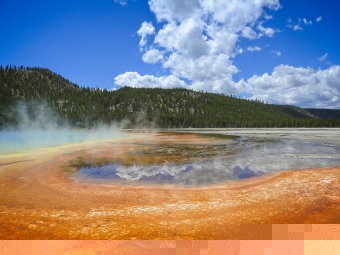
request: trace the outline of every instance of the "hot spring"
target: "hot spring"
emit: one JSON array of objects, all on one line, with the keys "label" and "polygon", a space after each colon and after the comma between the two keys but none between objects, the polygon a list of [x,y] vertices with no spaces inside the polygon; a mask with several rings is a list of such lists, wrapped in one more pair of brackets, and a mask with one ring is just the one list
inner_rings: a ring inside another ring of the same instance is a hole
[{"label": "hot spring", "polygon": [[322,130],[249,129],[193,130],[158,132],[110,132],[97,133],[93,131],[79,132],[25,133],[2,133],[0,163],[0,187],[1,225],[0,238],[5,239],[110,240],[151,239],[164,240],[177,239],[210,240],[242,239],[242,225],[247,224],[339,224],[340,186],[339,176],[340,156],[340,129]]},{"label": "hot spring", "polygon": [[73,144],[96,141],[111,139],[124,138],[129,136],[125,133],[119,132],[115,130],[84,131],[56,130],[49,131],[37,130],[32,130],[30,131],[4,131],[0,132],[0,154],[8,154],[28,151],[37,149],[54,147],[59,146]]},{"label": "hot spring", "polygon": [[[232,181],[259,176],[278,171],[294,169],[302,169],[332,167],[340,165],[340,146],[327,143],[276,139],[251,138],[232,136],[212,137],[211,143],[182,143],[178,141],[174,143],[161,142],[157,144],[139,143],[130,143],[128,151],[119,157],[114,159],[88,154],[80,155],[66,164],[71,173],[69,177],[80,183],[115,185],[142,185],[165,184],[187,186],[200,186],[215,185],[227,181]],[[101,148],[101,153],[114,148]]]}]

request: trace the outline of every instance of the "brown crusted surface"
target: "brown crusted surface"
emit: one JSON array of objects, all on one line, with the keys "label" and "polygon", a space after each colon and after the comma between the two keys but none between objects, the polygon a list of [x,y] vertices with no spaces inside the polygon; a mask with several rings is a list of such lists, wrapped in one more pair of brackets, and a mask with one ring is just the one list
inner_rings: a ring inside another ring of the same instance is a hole
[{"label": "brown crusted surface", "polygon": [[[72,146],[20,155],[0,157],[0,239],[118,239],[122,240],[135,239],[240,239],[242,224],[265,224],[340,223],[340,168],[318,169],[299,171],[287,171],[268,176],[253,178],[232,183],[226,183],[212,187],[191,189],[172,186],[142,186],[130,187],[125,185],[103,186],[77,183],[70,179],[60,170],[65,163],[84,153],[96,157],[104,157],[117,158],[137,145],[142,147],[145,143],[205,143],[211,140],[194,135],[172,134],[145,134],[132,140],[124,140],[105,142],[95,145],[91,144]],[[111,150],[104,150],[110,146]]]}]

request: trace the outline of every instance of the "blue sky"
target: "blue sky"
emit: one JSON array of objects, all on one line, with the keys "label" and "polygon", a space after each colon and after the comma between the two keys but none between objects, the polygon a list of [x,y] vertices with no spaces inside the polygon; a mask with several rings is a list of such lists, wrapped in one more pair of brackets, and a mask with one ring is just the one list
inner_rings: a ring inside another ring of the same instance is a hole
[{"label": "blue sky", "polygon": [[340,20],[338,13],[340,2],[335,0],[320,1],[316,0],[250,0],[246,1],[234,0],[192,0],[188,1],[180,0],[60,0],[56,1],[44,0],[0,0],[0,65],[12,65],[37,66],[47,68],[82,86],[112,89],[127,85],[135,87],[186,87],[196,90],[232,94],[243,97],[256,98],[272,103],[283,104],[291,104],[303,107],[326,108],[340,108]]}]

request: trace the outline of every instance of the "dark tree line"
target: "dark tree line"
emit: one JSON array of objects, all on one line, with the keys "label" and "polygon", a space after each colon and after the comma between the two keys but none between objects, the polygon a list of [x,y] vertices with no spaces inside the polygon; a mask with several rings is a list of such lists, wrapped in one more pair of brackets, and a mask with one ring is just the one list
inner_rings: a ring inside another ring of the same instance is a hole
[{"label": "dark tree line", "polygon": [[19,120],[10,114],[11,108],[19,102],[24,102],[29,105],[33,105],[37,102],[44,102],[55,111],[60,118],[71,127],[78,128],[90,128],[100,124],[108,124],[121,123],[126,128],[155,126],[165,128],[191,127],[202,128],[234,127],[340,127],[340,119],[322,119],[315,116],[304,115],[291,117],[285,108],[275,107],[256,100],[247,100],[236,98],[230,95],[224,95],[209,93],[197,92],[181,88],[168,89],[154,88],[136,88],[124,87],[116,91],[80,87],[48,69],[36,68],[8,66],[0,68],[0,128],[10,125],[15,125]]}]

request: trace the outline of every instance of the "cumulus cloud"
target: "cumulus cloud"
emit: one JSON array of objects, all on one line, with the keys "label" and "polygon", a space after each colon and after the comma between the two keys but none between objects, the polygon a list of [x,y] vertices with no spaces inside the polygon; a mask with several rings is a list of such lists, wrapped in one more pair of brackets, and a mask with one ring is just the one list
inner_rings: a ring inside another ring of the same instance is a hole
[{"label": "cumulus cloud", "polygon": [[325,70],[315,70],[311,68],[295,67],[287,65],[278,65],[271,74],[266,73],[260,76],[255,75],[247,80],[247,82],[252,88],[253,97],[276,104],[288,104],[297,105],[302,107],[321,108],[340,108],[340,66],[333,66]]},{"label": "cumulus cloud", "polygon": [[114,79],[115,84],[122,86],[138,87],[159,88],[161,87],[164,88],[185,87],[186,86],[185,82],[179,79],[175,76],[173,75],[158,77],[156,77],[152,75],[146,75],[142,76],[136,72],[126,72],[126,73],[119,75],[116,77]]},{"label": "cumulus cloud", "polygon": [[148,50],[142,57],[142,60],[147,63],[154,64],[162,60],[163,58],[163,56],[161,52],[157,49],[150,49],[152,50]]},{"label": "cumulus cloud", "polygon": [[321,16],[317,18],[316,17],[316,22],[320,22],[322,20],[322,16]]},{"label": "cumulus cloud", "polygon": [[273,37],[276,32],[279,32],[279,30],[275,30],[272,28],[267,27],[263,27],[261,23],[257,28],[264,34],[269,37]]},{"label": "cumulus cloud", "polygon": [[318,58],[316,59],[321,62],[325,61],[328,56],[327,52],[326,54],[325,54],[322,56]]},{"label": "cumulus cloud", "polygon": [[142,47],[146,45],[147,43],[147,36],[155,33],[155,29],[152,23],[144,22],[143,22],[140,28],[137,32],[137,33],[141,38],[140,43],[139,41],[139,46]]},{"label": "cumulus cloud", "polygon": [[[141,49],[143,61],[151,64],[160,63],[164,69],[168,71],[171,75],[158,77],[151,75],[141,75],[135,72],[129,72],[117,76],[114,80],[116,85],[138,87],[160,87],[164,88],[181,87],[213,92],[230,94],[251,93],[256,97],[273,103],[296,104],[302,106],[321,107],[331,105],[339,107],[339,91],[331,86],[339,86],[339,66],[322,71],[318,71],[308,68],[298,68],[281,65],[275,68],[271,75],[254,76],[247,80],[234,81],[233,76],[240,71],[232,62],[236,56],[246,51],[258,51],[262,48],[255,46],[239,46],[241,38],[253,41],[262,37],[272,37],[281,30],[266,25],[266,20],[273,18],[267,11],[275,11],[281,8],[278,0],[250,0],[246,1],[232,0],[193,0],[189,1],[177,0],[148,0],[150,10],[154,13],[159,25],[156,29],[151,23],[143,22],[137,33],[140,37],[139,45]],[[302,30],[303,26],[310,25],[311,21],[302,18],[299,23],[289,18],[286,25],[294,31]],[[278,56],[282,55],[280,51],[271,51]],[[319,100],[326,100],[323,104]],[[311,88],[311,93],[307,92]]]},{"label": "cumulus cloud", "polygon": [[189,18],[184,21],[179,25],[174,24],[176,23],[171,23],[167,25],[156,35],[155,40],[156,45],[158,45],[164,48],[168,51],[172,53],[178,53],[187,57],[194,59],[198,58],[201,56],[209,54],[210,47],[206,42],[206,38],[202,34],[202,25],[195,21],[195,19]]},{"label": "cumulus cloud", "polygon": [[247,48],[247,50],[252,52],[255,51],[261,51],[262,49],[260,47],[256,46],[253,47],[251,46]]},{"label": "cumulus cloud", "polygon": [[170,22],[178,21],[180,22],[192,17],[198,15],[201,10],[200,1],[198,0],[185,1],[179,0],[150,0],[149,3],[151,11],[155,14],[158,21],[163,21]]},{"label": "cumulus cloud", "polygon": [[[151,81],[159,84],[155,86],[168,87],[170,83],[175,86],[182,83],[182,79],[189,80],[188,86],[196,89],[200,88],[208,91],[223,92],[243,92],[238,90],[244,87],[242,83],[235,83],[231,77],[239,71],[237,67],[233,65],[232,59],[237,55],[246,51],[238,46],[239,38],[242,37],[253,40],[257,39],[263,36],[273,37],[278,30],[263,25],[264,21],[273,18],[265,12],[269,10],[277,10],[281,7],[278,0],[256,0],[244,1],[232,0],[228,1],[220,0],[213,1],[201,0],[184,1],[180,0],[149,0],[150,10],[155,14],[157,20],[163,26],[157,31],[151,23],[143,22],[137,33],[141,38],[139,45],[143,53],[142,58],[144,62],[153,64],[159,63],[172,74],[171,79],[163,86],[158,80],[163,77],[140,76],[135,73],[129,73],[116,77],[116,84],[126,83],[138,85],[132,78],[150,86]],[[148,36],[155,34],[153,41],[147,42]]]},{"label": "cumulus cloud", "polygon": [[242,29],[241,33],[242,37],[248,38],[249,39],[253,39],[251,40],[258,38],[259,36],[253,29],[248,26],[246,26]]},{"label": "cumulus cloud", "polygon": [[193,81],[198,80],[204,81],[218,78],[225,79],[225,77],[229,77],[238,72],[238,69],[231,62],[228,56],[224,54],[216,55],[204,55],[197,59],[188,58],[182,54],[174,53],[168,59],[163,66],[166,68],[171,68],[174,75],[178,77],[185,77],[185,78]]}]

